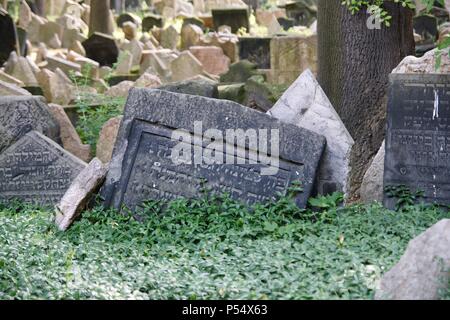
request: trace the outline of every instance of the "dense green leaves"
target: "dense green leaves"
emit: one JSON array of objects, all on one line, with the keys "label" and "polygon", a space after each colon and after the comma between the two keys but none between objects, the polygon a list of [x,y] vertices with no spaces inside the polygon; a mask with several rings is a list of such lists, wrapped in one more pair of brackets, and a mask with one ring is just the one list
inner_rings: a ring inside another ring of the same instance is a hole
[{"label": "dense green leaves", "polygon": [[148,202],[139,214],[140,223],[133,218],[99,208],[87,212],[67,233],[60,233],[53,226],[51,212],[18,205],[0,208],[0,299],[20,298],[111,299],[115,298],[132,299],[322,299],[372,298],[375,284],[379,277],[396,262],[404,251],[409,240],[439,220],[450,215],[433,208],[410,207],[399,213],[385,210],[378,205],[337,208],[318,212],[298,210],[287,198],[269,205],[258,205],[249,210],[229,199],[210,198],[191,202],[180,200],[164,206],[160,203]]}]

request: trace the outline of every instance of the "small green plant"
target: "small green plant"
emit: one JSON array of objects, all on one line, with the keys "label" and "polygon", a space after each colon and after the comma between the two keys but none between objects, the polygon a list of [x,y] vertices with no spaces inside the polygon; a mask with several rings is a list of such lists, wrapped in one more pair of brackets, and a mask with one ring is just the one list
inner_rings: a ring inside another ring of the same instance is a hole
[{"label": "small green plant", "polygon": [[391,198],[396,198],[397,200],[395,207],[395,210],[398,211],[403,208],[409,206],[416,204],[417,200],[424,196],[424,191],[418,190],[414,192],[410,190],[410,188],[405,185],[396,185],[394,186],[386,186],[384,190],[387,196]]},{"label": "small green plant", "polygon": [[310,198],[308,202],[310,206],[317,208],[323,209],[324,210],[328,210],[336,208],[340,205],[341,205],[344,199],[344,194],[341,192],[335,192],[331,194],[332,195],[319,196],[315,198]]}]

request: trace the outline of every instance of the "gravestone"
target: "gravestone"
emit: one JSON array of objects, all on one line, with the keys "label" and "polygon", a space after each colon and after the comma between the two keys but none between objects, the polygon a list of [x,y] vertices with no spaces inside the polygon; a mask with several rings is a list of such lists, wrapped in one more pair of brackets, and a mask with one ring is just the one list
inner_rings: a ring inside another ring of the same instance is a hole
[{"label": "gravestone", "polygon": [[16,35],[15,26],[13,20],[9,14],[4,10],[0,8],[0,29],[1,33],[0,50],[0,67],[7,61],[9,57],[11,52],[15,50],[16,46]]},{"label": "gravestone", "polygon": [[286,30],[286,31],[295,26],[295,20],[291,18],[281,17],[280,16],[277,20],[284,30]]},{"label": "gravestone", "polygon": [[[278,194],[285,194],[294,181],[300,181],[304,190],[294,197],[299,206],[304,207],[311,192],[317,168],[325,146],[325,139],[321,136],[293,125],[283,123],[269,116],[247,108],[234,102],[212,99],[157,90],[139,89],[135,88],[130,91],[122,122],[115,145],[109,173],[102,194],[106,205],[118,208],[127,207],[134,211],[138,210],[143,201],[154,199],[172,200],[179,198],[194,198],[201,197],[204,189],[216,194],[228,193],[232,197],[247,204],[276,200]],[[245,139],[252,132],[259,132],[259,155],[257,158],[254,138]],[[269,150],[270,156],[262,157],[262,155]],[[234,133],[239,137],[236,144]],[[279,153],[275,148],[279,144]],[[241,129],[241,134],[235,131]],[[181,153],[178,148],[184,149]]]},{"label": "gravestone", "polygon": [[250,32],[249,13],[247,8],[231,8],[227,9],[212,9],[213,22],[215,30],[218,31],[220,26],[225,25],[231,27],[232,33],[237,33],[240,28],[246,28],[247,32]]},{"label": "gravestone", "polygon": [[19,52],[21,56],[26,56],[28,55],[27,36],[27,31],[19,27],[17,27],[16,32],[17,30],[17,35],[19,48]]},{"label": "gravestone", "polygon": [[438,26],[436,17],[429,15],[423,15],[414,17],[413,22],[414,20],[414,31],[422,37],[422,42],[429,43],[433,43],[437,40],[438,32]]},{"label": "gravestone", "polygon": [[49,111],[42,98],[35,96],[25,96],[21,97],[13,96],[4,96],[0,98],[0,152],[16,141],[29,131],[34,130],[39,132],[58,142],[60,134],[59,126]]},{"label": "gravestone", "polygon": [[0,201],[7,201],[17,199],[25,202],[43,205],[53,205],[59,202],[63,195],[79,172],[86,167],[85,163],[66,151],[53,141],[36,131],[30,131],[15,143],[1,153],[0,158]]},{"label": "gravestone", "polygon": [[297,0],[295,1],[290,1],[285,4],[284,9],[285,7],[287,17],[293,19],[296,25],[309,26],[317,17],[317,0]]},{"label": "gravestone", "polygon": [[131,22],[135,24],[136,26],[140,26],[142,22],[140,18],[134,14],[130,13],[122,13],[124,14],[120,14],[116,21],[118,27],[121,28],[122,28],[124,23],[127,22]]},{"label": "gravestone", "polygon": [[[384,178],[384,187],[395,187],[401,185],[409,187],[412,192],[419,191],[424,191],[424,202],[431,203],[449,204],[450,198],[450,75],[433,75],[391,74],[388,105],[386,147]],[[392,209],[395,205],[396,199],[389,197],[385,192],[384,201],[385,206]]]},{"label": "gravestone", "polygon": [[270,59],[271,61],[270,52],[270,43],[272,38],[268,37],[239,37],[239,56],[241,60],[245,59],[257,65],[259,69],[271,69]]},{"label": "gravestone", "polygon": [[164,27],[163,26],[163,20],[161,16],[153,15],[147,15],[142,21],[142,31],[145,32],[149,32],[154,26],[160,28]]},{"label": "gravestone", "polygon": [[98,62],[102,66],[113,66],[113,64],[117,62],[119,51],[118,47],[113,37],[106,34],[96,32],[92,35],[85,41],[82,44],[86,52],[86,56],[91,59]]}]

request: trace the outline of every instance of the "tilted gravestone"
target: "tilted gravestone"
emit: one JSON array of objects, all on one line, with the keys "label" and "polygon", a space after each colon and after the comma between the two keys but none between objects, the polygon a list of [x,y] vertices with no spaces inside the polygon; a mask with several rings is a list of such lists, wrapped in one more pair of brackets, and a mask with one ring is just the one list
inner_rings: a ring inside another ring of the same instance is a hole
[{"label": "tilted gravestone", "polygon": [[296,201],[299,206],[304,207],[311,193],[318,165],[325,146],[325,140],[322,136],[290,124],[286,124],[269,116],[250,109],[233,102],[175,93],[159,90],[139,89],[135,88],[130,91],[123,118],[116,142],[107,179],[102,194],[106,205],[118,208],[125,206],[135,212],[145,200],[156,199],[170,200],[180,198],[194,198],[203,196],[202,190],[208,190],[214,193],[228,193],[232,197],[248,204],[275,200],[279,194],[285,194],[293,182],[298,180],[302,185],[303,191],[296,194]]},{"label": "tilted gravestone", "polygon": [[0,49],[0,67],[7,61],[9,57],[11,52],[15,50],[16,46],[16,35],[15,26],[13,20],[9,14],[4,10],[0,8],[0,30],[1,34]]},{"label": "tilted gravestone", "polygon": [[5,150],[0,155],[0,201],[10,201],[14,199],[41,205],[53,205],[59,202],[73,180],[86,165],[85,163],[62,148],[56,143],[36,131],[30,131],[15,143]]},{"label": "tilted gravestone", "polygon": [[237,33],[239,29],[244,28],[249,32],[250,30],[249,13],[247,8],[231,8],[227,9],[212,9],[213,22],[215,30],[218,31],[221,26],[225,25],[231,27],[232,33]]},{"label": "tilted gravestone", "polygon": [[160,28],[164,27],[163,26],[163,19],[161,16],[153,15],[149,15],[145,17],[144,17],[142,21],[142,31],[145,32],[149,32],[154,26]]},{"label": "tilted gravestone", "polygon": [[[409,188],[411,192],[424,191],[423,201],[430,203],[439,203],[448,204],[450,200],[450,75],[433,75],[391,74],[390,79],[388,110],[388,118],[385,156],[384,187],[396,187],[403,185]],[[385,191],[384,204],[389,208],[393,208],[397,200],[388,196]]]},{"label": "tilted gravestone", "polygon": [[272,38],[268,37],[239,37],[239,56],[241,60],[245,59],[257,65],[259,69],[270,69],[271,67],[270,62],[271,58],[270,53],[270,44]]},{"label": "tilted gravestone", "polygon": [[98,62],[102,66],[114,66],[112,65],[118,61],[119,50],[114,38],[106,34],[96,32],[92,35],[85,41],[82,44],[85,49],[86,53],[86,57]]},{"label": "tilted gravestone", "polygon": [[33,96],[4,96],[0,98],[0,152],[12,144],[28,132],[32,130],[35,130],[58,142],[60,134],[59,126],[41,97]]},{"label": "tilted gravestone", "polygon": [[438,34],[438,26],[436,17],[435,17],[431,15],[419,15],[421,16],[414,17],[414,31],[422,37],[422,42],[432,42],[436,41]]}]

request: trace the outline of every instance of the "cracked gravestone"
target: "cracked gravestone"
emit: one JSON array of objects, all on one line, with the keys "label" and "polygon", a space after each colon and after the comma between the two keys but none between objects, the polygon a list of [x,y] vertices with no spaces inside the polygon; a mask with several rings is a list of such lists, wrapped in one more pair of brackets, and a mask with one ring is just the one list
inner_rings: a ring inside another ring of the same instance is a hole
[{"label": "cracked gravestone", "polygon": [[86,167],[85,163],[60,147],[58,144],[36,131],[30,131],[15,143],[1,153],[0,158],[0,200],[4,201],[19,200],[40,205],[54,205],[59,201],[69,187],[73,179]]},{"label": "cracked gravestone", "polygon": [[[438,74],[417,75],[413,74],[390,74],[390,82],[387,119],[387,128],[384,171],[384,187],[397,187],[401,185],[408,187],[411,192],[423,191],[425,196],[419,199],[427,203],[449,204],[450,199],[450,81],[450,75]],[[397,199],[390,197],[385,191],[384,198],[385,207],[391,208],[395,206]]]},{"label": "cracked gravestone", "polygon": [[57,123],[51,114],[47,106],[40,97],[32,96],[4,96],[0,98],[0,152],[15,142],[28,132],[33,130],[37,131],[58,142],[59,142],[59,133],[60,129]]},{"label": "cracked gravestone", "polygon": [[310,131],[278,120],[233,102],[175,93],[159,90],[134,88],[130,92],[114,149],[109,172],[102,194],[106,205],[118,208],[126,207],[136,212],[144,201],[151,199],[173,200],[179,198],[201,198],[205,190],[215,194],[227,193],[233,198],[249,204],[276,200],[279,194],[286,195],[288,188],[296,181],[302,184],[303,191],[295,194],[295,201],[301,207],[305,207],[312,190],[318,165],[325,146],[325,138]]}]

